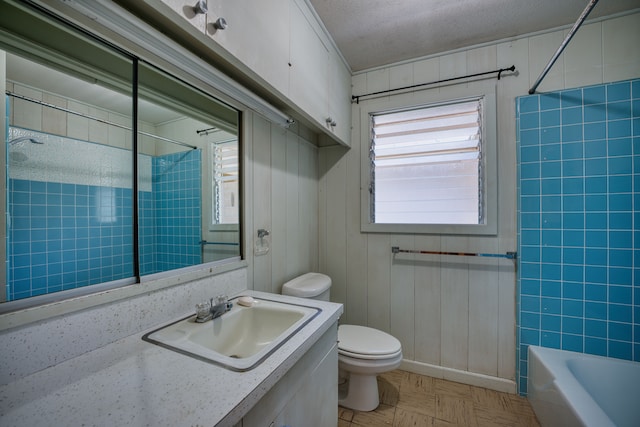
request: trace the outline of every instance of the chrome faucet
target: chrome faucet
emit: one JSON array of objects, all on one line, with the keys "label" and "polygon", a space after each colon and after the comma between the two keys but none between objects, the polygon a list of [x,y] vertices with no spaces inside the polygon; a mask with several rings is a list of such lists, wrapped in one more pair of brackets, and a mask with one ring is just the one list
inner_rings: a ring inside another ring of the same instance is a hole
[{"label": "chrome faucet", "polygon": [[214,298],[211,298],[209,302],[205,302],[196,304],[196,317],[195,321],[199,323],[203,323],[221,316],[232,308],[233,304],[228,301],[228,297],[225,295],[220,295]]}]

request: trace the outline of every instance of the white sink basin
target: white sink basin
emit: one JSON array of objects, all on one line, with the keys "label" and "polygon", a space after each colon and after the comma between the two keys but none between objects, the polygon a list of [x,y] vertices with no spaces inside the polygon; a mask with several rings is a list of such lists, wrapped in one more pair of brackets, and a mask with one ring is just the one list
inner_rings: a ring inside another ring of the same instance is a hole
[{"label": "white sink basin", "polygon": [[219,364],[233,370],[244,371],[254,368],[316,316],[321,310],[317,308],[261,299],[256,299],[252,307],[244,307],[234,303],[232,309],[218,318],[202,323],[195,322],[195,315],[191,316],[158,329],[143,336],[144,340],[199,359]]}]

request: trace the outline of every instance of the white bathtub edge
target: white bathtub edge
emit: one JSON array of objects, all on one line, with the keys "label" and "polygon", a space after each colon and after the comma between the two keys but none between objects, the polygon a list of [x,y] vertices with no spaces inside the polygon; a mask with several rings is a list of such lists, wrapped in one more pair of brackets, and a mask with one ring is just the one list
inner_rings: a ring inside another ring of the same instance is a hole
[{"label": "white bathtub edge", "polygon": [[577,380],[568,370],[566,363],[567,358],[590,357],[590,355],[530,345],[528,350],[529,372],[528,390],[527,397],[542,427],[570,427],[574,426],[583,427],[595,426],[600,427],[615,427],[612,421]]}]

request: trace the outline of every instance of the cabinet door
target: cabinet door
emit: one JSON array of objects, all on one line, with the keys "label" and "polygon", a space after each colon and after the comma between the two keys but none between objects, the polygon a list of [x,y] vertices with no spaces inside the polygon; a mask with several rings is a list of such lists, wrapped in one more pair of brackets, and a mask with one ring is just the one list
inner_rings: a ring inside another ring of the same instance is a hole
[{"label": "cabinet door", "polygon": [[338,361],[337,344],[335,344],[322,361],[315,369],[306,383],[287,404],[273,422],[274,427],[289,426],[293,427],[302,426],[335,427],[338,419],[338,408],[337,395],[335,391],[338,387]]},{"label": "cabinet door", "polygon": [[289,98],[301,109],[316,121],[324,125],[328,116],[328,109],[329,53],[327,48],[304,13],[300,8],[295,0],[291,0],[290,5],[290,51]]},{"label": "cabinet door", "polygon": [[296,427],[300,426],[335,427],[338,417],[338,388],[337,321],[308,351],[265,395],[243,418],[242,427],[278,427],[287,426]]},{"label": "cabinet door", "polygon": [[[285,93],[288,88],[289,33],[289,0],[272,0],[268,1],[251,1],[209,2],[207,33],[210,38],[218,43],[250,69],[280,92]],[[229,26],[224,30],[215,31],[213,24],[218,17],[223,17]]]},{"label": "cabinet door", "polygon": [[335,126],[330,126],[331,131],[341,140],[348,145],[350,145],[351,131],[351,76],[349,71],[343,63],[341,58],[337,54],[333,54],[330,59],[329,104],[329,115],[335,123]]}]

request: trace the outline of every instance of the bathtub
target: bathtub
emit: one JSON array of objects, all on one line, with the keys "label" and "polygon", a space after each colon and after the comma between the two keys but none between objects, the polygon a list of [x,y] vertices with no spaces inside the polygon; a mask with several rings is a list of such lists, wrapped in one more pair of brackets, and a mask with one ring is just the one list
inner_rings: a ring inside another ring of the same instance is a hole
[{"label": "bathtub", "polygon": [[533,346],[529,346],[528,357],[528,398],[542,427],[557,426],[568,427],[572,426],[601,427],[640,427],[640,363],[579,353]]}]

